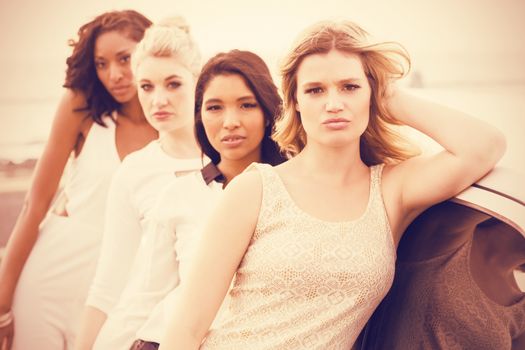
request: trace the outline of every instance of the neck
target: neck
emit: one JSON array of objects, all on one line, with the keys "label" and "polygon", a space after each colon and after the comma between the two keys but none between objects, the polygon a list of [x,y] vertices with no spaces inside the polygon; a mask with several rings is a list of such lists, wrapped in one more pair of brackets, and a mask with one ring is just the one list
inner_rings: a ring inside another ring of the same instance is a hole
[{"label": "neck", "polygon": [[119,113],[120,116],[128,119],[133,122],[138,124],[147,122],[141,106],[137,94],[133,99],[127,102],[122,104]]},{"label": "neck", "polygon": [[189,125],[170,131],[159,132],[159,141],[164,152],[173,157],[178,158],[196,158],[200,156],[201,152],[193,133],[193,125],[189,123]]},{"label": "neck", "polygon": [[234,178],[245,170],[251,163],[256,162],[261,162],[260,155],[255,157],[249,157],[239,160],[231,160],[222,158],[217,166],[225,178],[226,180],[224,186],[225,186]]},{"label": "neck", "polygon": [[368,172],[368,168],[363,162],[360,157],[359,144],[343,147],[328,147],[312,143],[306,145],[304,149],[294,158],[289,162],[294,162],[299,166],[300,170],[306,177],[314,174],[320,178],[324,178],[333,183],[344,183],[354,176],[360,174],[364,171]]}]

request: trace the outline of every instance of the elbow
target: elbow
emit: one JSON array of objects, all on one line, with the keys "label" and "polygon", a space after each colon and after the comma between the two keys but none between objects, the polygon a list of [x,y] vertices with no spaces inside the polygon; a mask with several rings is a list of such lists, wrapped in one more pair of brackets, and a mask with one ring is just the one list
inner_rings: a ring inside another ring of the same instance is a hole
[{"label": "elbow", "polygon": [[503,156],[506,150],[507,146],[506,138],[503,133],[499,130],[494,128],[494,129],[490,136],[488,136],[486,141],[487,147],[487,151],[485,157],[485,161],[490,171]]},{"label": "elbow", "polygon": [[47,200],[46,198],[39,197],[33,194],[30,194],[25,197],[20,213],[20,216],[27,217],[31,217],[36,218],[39,222],[43,219],[49,209],[51,203],[51,199]]},{"label": "elbow", "polygon": [[469,163],[475,168],[479,168],[480,173],[479,176],[483,176],[493,169],[498,162],[503,156],[507,147],[506,138],[502,132],[495,128],[490,128],[492,129],[480,138],[480,147],[471,155]]},{"label": "elbow", "polygon": [[507,141],[505,136],[501,131],[497,130],[497,139],[495,142],[497,145],[498,149],[497,158],[496,162],[500,160],[503,156],[505,153],[507,149]]}]

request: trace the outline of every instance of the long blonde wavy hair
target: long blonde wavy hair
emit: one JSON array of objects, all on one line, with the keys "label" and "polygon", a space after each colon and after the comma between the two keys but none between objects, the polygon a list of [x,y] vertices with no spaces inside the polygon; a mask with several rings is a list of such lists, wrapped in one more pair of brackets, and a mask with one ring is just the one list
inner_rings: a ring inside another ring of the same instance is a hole
[{"label": "long blonde wavy hair", "polygon": [[300,113],[296,111],[297,77],[297,71],[303,59],[308,55],[329,53],[333,49],[358,55],[361,60],[371,88],[370,115],[369,123],[360,140],[361,159],[369,166],[381,163],[395,163],[409,158],[419,153],[418,149],[399,134],[392,126],[401,124],[390,116],[385,105],[385,97],[389,83],[406,75],[410,68],[410,59],[405,49],[400,45],[393,42],[371,43],[367,32],[353,22],[347,21],[323,21],[315,24],[306,29],[298,38],[291,51],[285,58],[281,66],[282,88],[284,104],[282,114],[277,121],[273,137],[283,151],[292,156],[300,152],[305,146],[307,141],[306,134],[301,122]]}]

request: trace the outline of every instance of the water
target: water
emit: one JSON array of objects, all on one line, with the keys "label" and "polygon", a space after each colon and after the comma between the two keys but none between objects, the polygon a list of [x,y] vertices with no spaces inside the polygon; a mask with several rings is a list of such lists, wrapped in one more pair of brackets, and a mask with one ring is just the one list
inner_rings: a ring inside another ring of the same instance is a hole
[{"label": "water", "polygon": [[23,102],[15,101],[7,101],[0,105],[0,162],[10,161],[14,163],[20,163],[28,159],[35,159],[39,157],[42,151],[50,131],[54,113],[58,99],[58,98],[28,100]]}]

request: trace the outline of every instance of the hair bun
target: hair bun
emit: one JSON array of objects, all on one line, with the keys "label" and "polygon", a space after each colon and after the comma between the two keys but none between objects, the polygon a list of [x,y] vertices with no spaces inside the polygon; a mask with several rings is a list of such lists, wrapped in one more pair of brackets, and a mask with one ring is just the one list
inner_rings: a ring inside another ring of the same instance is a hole
[{"label": "hair bun", "polygon": [[186,20],[181,16],[176,16],[172,17],[166,18],[158,22],[157,25],[160,26],[172,28],[176,28],[181,30],[188,34],[190,33],[190,27]]}]

